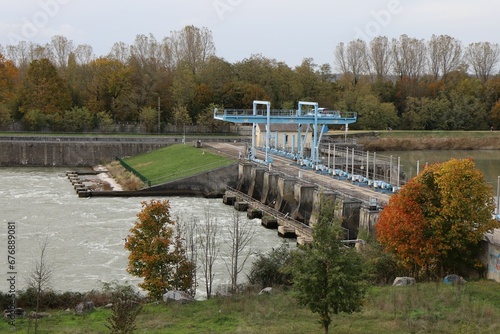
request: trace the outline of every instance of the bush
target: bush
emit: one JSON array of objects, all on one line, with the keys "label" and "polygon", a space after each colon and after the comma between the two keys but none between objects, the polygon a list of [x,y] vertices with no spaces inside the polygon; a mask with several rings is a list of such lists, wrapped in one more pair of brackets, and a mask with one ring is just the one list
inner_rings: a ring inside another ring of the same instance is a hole
[{"label": "bush", "polygon": [[360,231],[357,238],[365,240],[365,246],[362,254],[369,278],[370,282],[378,285],[391,284],[396,276],[405,276],[407,275],[397,264],[392,254],[385,252],[382,247],[375,238],[370,236],[363,231]]},{"label": "bush", "polygon": [[259,254],[253,263],[249,275],[247,275],[249,282],[254,285],[257,285],[263,288],[275,285],[290,285],[291,281],[291,275],[282,272],[282,268],[290,261],[290,250],[288,244],[285,242],[276,249],[273,248],[268,254]]}]

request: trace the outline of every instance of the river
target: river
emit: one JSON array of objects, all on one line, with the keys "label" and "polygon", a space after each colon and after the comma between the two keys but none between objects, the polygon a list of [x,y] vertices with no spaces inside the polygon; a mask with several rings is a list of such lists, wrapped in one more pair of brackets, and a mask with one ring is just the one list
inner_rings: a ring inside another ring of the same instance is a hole
[{"label": "river", "polygon": [[417,160],[419,163],[419,169],[422,170],[426,163],[430,164],[440,162],[445,162],[453,158],[459,159],[472,158],[474,161],[478,169],[482,171],[485,177],[485,181],[492,186],[496,195],[498,178],[500,175],[500,151],[496,150],[449,150],[427,150],[423,151],[388,151],[380,152],[380,155],[388,156],[392,156],[395,164],[399,156],[402,167],[406,174],[412,177],[416,175],[417,169]]},{"label": "river", "polygon": [[[33,271],[35,259],[40,251],[39,243],[48,240],[47,259],[54,269],[52,288],[57,291],[74,291],[83,292],[102,288],[101,282],[112,282],[137,284],[141,279],[129,275],[126,271],[128,253],[123,246],[123,241],[141,209],[141,202],[150,198],[78,198],[65,174],[66,169],[56,168],[29,168],[0,168],[0,289],[3,293],[8,290],[7,279],[9,270],[7,262],[7,222],[16,222],[16,239],[15,270],[17,277],[16,287],[23,290],[26,286],[26,277]],[[473,158],[477,166],[485,175],[485,180],[496,191],[497,181],[500,174],[500,151],[480,151],[416,151],[380,152],[380,155],[399,157],[407,175],[415,176],[418,162],[421,169],[426,163],[443,162],[453,158]],[[222,230],[219,238],[221,242],[228,237],[228,227],[234,213],[233,208],[224,205],[221,199],[213,199],[170,197],[172,217],[181,217],[183,221],[203,221],[205,208],[216,214]],[[255,252],[265,252],[280,245],[283,239],[279,238],[276,231],[266,229],[260,226],[260,221],[256,219],[251,221],[255,231],[251,246]],[[215,285],[220,285],[230,281],[224,263],[220,257],[216,264]],[[198,297],[203,297],[203,281],[199,279]],[[240,276],[240,281],[244,281],[246,277],[243,272]]]},{"label": "river", "polygon": [[[146,201],[151,198],[78,198],[63,168],[27,168],[0,168],[0,222],[0,291],[8,291],[7,279],[9,270],[7,262],[7,246],[8,222],[15,222],[16,250],[15,259],[16,289],[26,289],[26,277],[33,271],[35,259],[39,256],[40,244],[47,238],[47,261],[53,267],[52,290],[83,292],[102,288],[101,282],[112,282],[136,284],[141,280],[126,273],[128,251],[124,249],[124,239],[127,235],[141,209],[141,201]],[[209,199],[185,197],[167,197],[171,205],[171,217],[180,217],[184,222],[204,220],[205,208],[209,208],[221,227],[219,241],[228,240],[228,228],[233,219],[234,209],[223,204],[221,199]],[[250,221],[255,232],[250,247],[256,252],[265,252],[280,245],[284,240],[277,236],[276,230],[267,230],[260,225],[260,220],[256,219]],[[225,284],[230,280],[222,258],[225,254],[222,248],[220,257],[216,264],[215,286]],[[198,298],[204,295],[203,282],[199,278]],[[245,274],[241,273],[238,280],[242,282],[246,280]],[[248,260],[246,271],[252,261]],[[243,219],[247,219],[243,212]]]}]

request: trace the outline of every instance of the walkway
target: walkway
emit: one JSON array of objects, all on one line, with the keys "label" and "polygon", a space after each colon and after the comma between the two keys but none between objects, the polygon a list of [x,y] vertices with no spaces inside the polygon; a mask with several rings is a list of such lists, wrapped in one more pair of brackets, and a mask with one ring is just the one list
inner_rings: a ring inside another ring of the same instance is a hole
[{"label": "walkway", "polygon": [[[389,200],[390,194],[379,192],[369,187],[356,185],[346,180],[338,180],[328,175],[322,174],[309,169],[304,169],[293,163],[293,161],[284,157],[277,156],[273,156],[273,162],[271,165],[271,170],[285,174],[287,176],[297,178],[306,182],[316,185],[320,188],[328,189],[339,193],[346,196],[358,199],[369,205],[371,199],[376,199],[379,206],[386,206]],[[203,143],[204,147],[208,147],[218,152],[234,158],[240,157],[240,153],[245,151],[245,143]],[[266,153],[258,151],[257,153],[261,158]]]}]

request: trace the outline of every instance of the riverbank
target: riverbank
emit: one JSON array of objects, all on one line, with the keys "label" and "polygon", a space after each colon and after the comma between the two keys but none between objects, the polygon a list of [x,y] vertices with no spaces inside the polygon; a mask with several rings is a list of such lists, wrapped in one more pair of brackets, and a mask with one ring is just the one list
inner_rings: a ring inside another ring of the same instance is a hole
[{"label": "riverbank", "polygon": [[359,138],[358,143],[362,145],[364,150],[373,152],[388,151],[430,150],[500,150],[500,132],[444,132],[416,131],[418,132],[405,131],[387,131],[385,132],[377,132],[376,137],[366,138]]},{"label": "riverbank", "polygon": [[[453,333],[498,333],[500,329],[500,284],[492,281],[467,282],[463,285],[447,285],[443,283],[419,283],[413,286],[403,287],[386,286],[382,287],[371,287],[361,312],[335,315],[332,320],[332,327],[336,333]],[[137,333],[259,333],[263,332],[271,334],[306,333],[320,333],[319,316],[298,303],[290,291],[274,288],[271,294],[258,295],[258,290],[250,290],[228,297],[215,297],[208,300],[182,304],[145,304],[136,320]],[[80,316],[75,316],[74,312],[50,310],[45,310],[52,316],[40,319],[38,328],[45,333],[66,333],[70,330],[72,334],[89,333],[107,333],[106,320],[113,313],[110,309],[102,307]],[[16,319],[16,329],[18,333],[27,333],[30,323],[28,318]],[[0,332],[7,332],[11,330],[7,322],[0,322]],[[95,306],[105,305],[105,300],[93,302]]]}]

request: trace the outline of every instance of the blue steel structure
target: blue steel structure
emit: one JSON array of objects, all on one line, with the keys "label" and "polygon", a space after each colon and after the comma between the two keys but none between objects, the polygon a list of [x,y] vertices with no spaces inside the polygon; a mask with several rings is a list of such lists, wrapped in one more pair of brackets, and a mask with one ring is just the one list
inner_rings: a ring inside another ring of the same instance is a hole
[{"label": "blue steel structure", "polygon": [[[324,112],[319,110],[317,102],[311,102],[299,101],[297,110],[271,110],[271,102],[257,100],[253,102],[253,109],[223,109],[225,110],[214,109],[214,119],[235,123],[252,123],[252,145],[250,153],[250,159],[255,161],[256,139],[256,130],[257,124],[266,124],[266,145],[265,150],[266,154],[265,161],[267,163],[271,162],[269,155],[270,135],[270,124],[297,124],[297,150],[298,158],[302,160],[303,142],[301,135],[303,125],[313,126],[313,141],[311,149],[311,161],[314,165],[320,162],[318,150],[321,141],[322,129],[328,125],[346,125],[357,122],[357,113],[353,112],[328,111]],[[265,106],[265,109],[259,109],[258,106]],[[303,106],[308,106],[307,110],[303,110]]]}]

